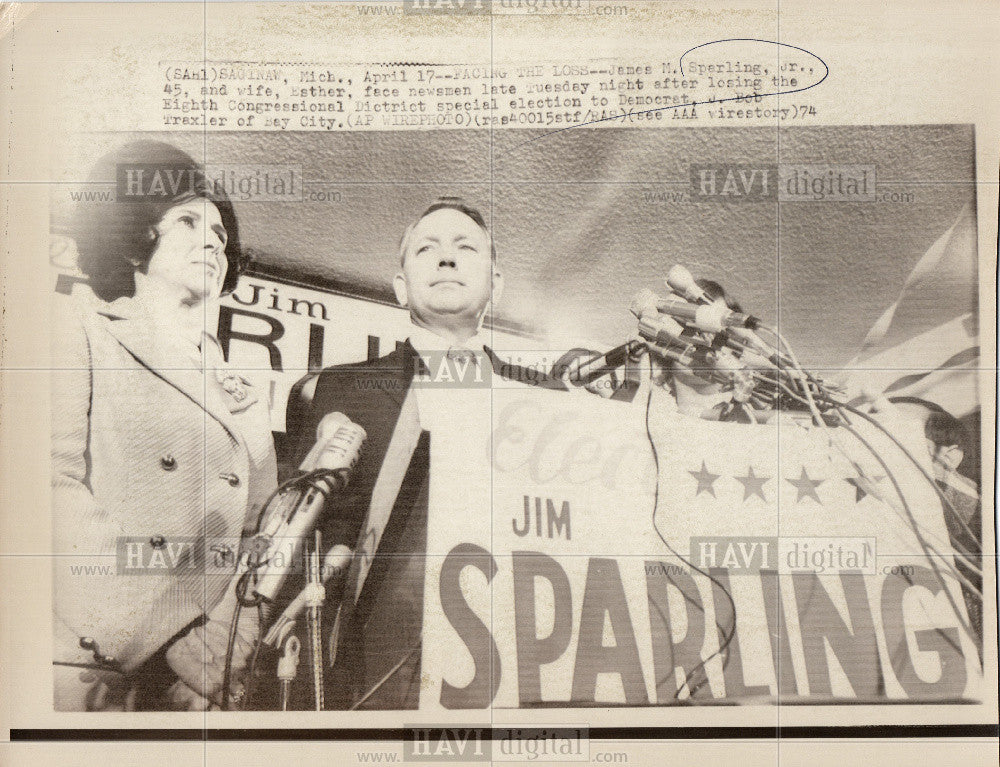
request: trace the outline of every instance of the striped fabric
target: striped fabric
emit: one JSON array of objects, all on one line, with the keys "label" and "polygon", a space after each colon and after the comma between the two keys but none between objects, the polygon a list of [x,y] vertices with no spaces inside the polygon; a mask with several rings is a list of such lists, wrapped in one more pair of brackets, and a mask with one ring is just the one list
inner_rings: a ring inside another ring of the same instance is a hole
[{"label": "striped fabric", "polygon": [[845,388],[849,397],[858,398],[864,393],[916,397],[935,403],[957,417],[968,415],[979,408],[977,370],[980,365],[978,314],[978,264],[975,214],[971,205],[966,205],[954,225],[933,244],[920,260],[907,280],[897,301],[885,311],[870,331],[859,354],[849,362]]}]

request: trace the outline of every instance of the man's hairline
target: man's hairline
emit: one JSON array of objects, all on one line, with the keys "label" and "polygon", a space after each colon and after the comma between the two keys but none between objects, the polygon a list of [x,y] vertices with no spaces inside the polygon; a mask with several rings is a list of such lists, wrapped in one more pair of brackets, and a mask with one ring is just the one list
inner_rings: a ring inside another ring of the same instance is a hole
[{"label": "man's hairline", "polygon": [[406,253],[413,232],[418,224],[427,217],[441,210],[452,210],[462,215],[474,223],[478,229],[486,235],[491,258],[491,266],[494,272],[498,272],[498,259],[494,245],[492,235],[488,228],[482,225],[466,212],[457,207],[443,206],[426,212],[406,227],[400,242],[399,265],[402,270],[405,266]]}]

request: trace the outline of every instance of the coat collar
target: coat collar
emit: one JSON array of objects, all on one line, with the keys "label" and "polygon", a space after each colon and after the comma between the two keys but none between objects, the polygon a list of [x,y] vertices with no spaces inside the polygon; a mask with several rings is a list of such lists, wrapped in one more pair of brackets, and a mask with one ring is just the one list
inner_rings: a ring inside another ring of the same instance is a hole
[{"label": "coat collar", "polygon": [[[211,370],[197,376],[190,374],[199,367],[193,358],[188,358],[172,344],[163,330],[158,330],[150,316],[143,311],[141,305],[132,299],[118,299],[99,312],[109,319],[107,327],[112,336],[144,366],[155,375],[176,388],[218,421],[238,443],[243,443],[241,432],[231,412],[224,407],[221,397],[205,396],[215,382],[205,382],[204,375],[215,375]],[[157,403],[150,403],[154,409]]]}]

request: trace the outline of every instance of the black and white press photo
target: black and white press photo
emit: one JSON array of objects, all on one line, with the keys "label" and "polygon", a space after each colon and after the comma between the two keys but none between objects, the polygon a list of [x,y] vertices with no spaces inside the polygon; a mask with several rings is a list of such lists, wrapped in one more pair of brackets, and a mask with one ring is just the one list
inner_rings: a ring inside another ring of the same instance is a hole
[{"label": "black and white press photo", "polygon": [[[4,424],[4,480],[4,652],[10,744],[134,740],[220,741],[217,758],[275,759],[277,740],[303,754],[313,739],[349,761],[652,762],[733,746],[752,764],[802,760],[818,737],[848,764],[861,752],[943,755],[959,740],[975,764],[997,732],[997,635],[995,511],[997,120],[981,110],[992,90],[957,63],[966,49],[991,62],[997,15],[973,2],[954,10],[845,7],[843,19],[797,6],[737,8],[604,0],[281,4],[234,3],[47,6],[11,18],[4,42],[18,107],[4,173],[5,223],[25,244],[5,251]],[[52,66],[29,99],[24,65],[48,50]],[[37,136],[28,114],[65,114]]]}]

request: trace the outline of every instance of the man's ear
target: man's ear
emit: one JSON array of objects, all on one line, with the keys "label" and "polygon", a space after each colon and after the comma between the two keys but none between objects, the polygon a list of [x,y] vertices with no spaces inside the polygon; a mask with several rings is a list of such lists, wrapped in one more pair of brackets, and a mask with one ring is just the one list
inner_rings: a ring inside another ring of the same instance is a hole
[{"label": "man's ear", "polygon": [[492,278],[492,283],[491,302],[494,306],[499,303],[503,290],[504,284],[504,280],[502,275],[498,268],[494,266]]},{"label": "man's ear", "polygon": [[393,279],[393,288],[398,302],[402,307],[406,307],[408,304],[408,299],[406,283],[404,275],[400,272],[395,275]]}]

